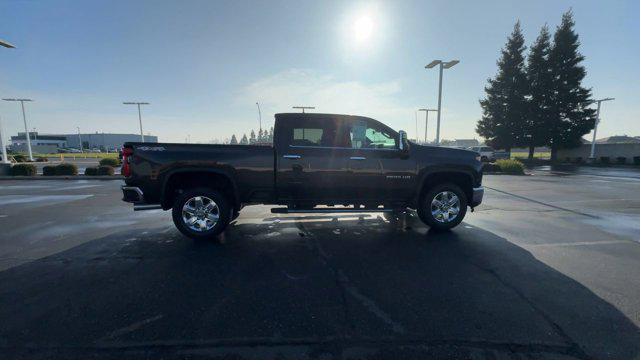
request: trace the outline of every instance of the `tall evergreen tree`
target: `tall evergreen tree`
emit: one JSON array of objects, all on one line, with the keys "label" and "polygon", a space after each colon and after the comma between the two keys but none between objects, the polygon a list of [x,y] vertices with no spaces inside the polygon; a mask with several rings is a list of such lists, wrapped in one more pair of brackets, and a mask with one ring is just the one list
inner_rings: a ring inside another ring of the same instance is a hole
[{"label": "tall evergreen tree", "polygon": [[496,148],[503,148],[509,151],[512,147],[523,144],[524,132],[524,126],[527,114],[527,103],[526,98],[528,90],[523,53],[525,49],[524,40],[519,21],[517,21],[501,53],[501,57],[497,62],[498,72],[495,78],[488,80],[488,84],[485,88],[486,98],[480,101],[483,113],[482,117],[478,122],[476,130],[478,134],[486,139],[488,144]]},{"label": "tall evergreen tree", "polygon": [[549,60],[549,55],[551,47],[550,38],[550,34],[547,26],[545,24],[542,28],[538,37],[530,49],[526,70],[529,89],[528,114],[525,125],[525,143],[529,148],[529,160],[533,160],[535,146],[540,146],[547,145],[550,140],[550,125],[552,116],[551,109],[551,100],[553,96],[553,77]]},{"label": "tall evergreen tree", "polygon": [[593,129],[595,122],[594,110],[586,107],[592,103],[590,89],[583,88],[581,83],[587,73],[581,63],[585,58],[578,52],[579,42],[578,37],[573,28],[575,24],[573,18],[571,10],[563,14],[561,23],[554,35],[554,43],[550,51],[549,58],[553,76],[553,87],[554,93],[552,97],[550,126],[551,136],[550,135],[551,157],[552,162],[557,159],[557,149],[580,146],[582,137]]},{"label": "tall evergreen tree", "polygon": [[252,129],[250,133],[249,142],[250,144],[254,144],[256,141],[256,135],[254,130]]},{"label": "tall evergreen tree", "polygon": [[238,141],[235,135],[236,134],[233,134],[229,143],[229,144],[233,145],[237,145],[238,143]]},{"label": "tall evergreen tree", "polygon": [[244,134],[240,141],[240,144],[243,145],[248,145],[249,143],[248,139],[246,134]]}]

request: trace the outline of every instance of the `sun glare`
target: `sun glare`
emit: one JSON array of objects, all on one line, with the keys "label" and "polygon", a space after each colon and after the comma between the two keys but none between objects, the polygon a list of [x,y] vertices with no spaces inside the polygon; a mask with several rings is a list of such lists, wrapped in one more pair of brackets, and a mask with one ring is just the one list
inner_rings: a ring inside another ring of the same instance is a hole
[{"label": "sun glare", "polygon": [[374,24],[372,18],[365,15],[357,18],[353,24],[353,33],[356,41],[360,42],[364,42],[370,39],[374,28]]}]

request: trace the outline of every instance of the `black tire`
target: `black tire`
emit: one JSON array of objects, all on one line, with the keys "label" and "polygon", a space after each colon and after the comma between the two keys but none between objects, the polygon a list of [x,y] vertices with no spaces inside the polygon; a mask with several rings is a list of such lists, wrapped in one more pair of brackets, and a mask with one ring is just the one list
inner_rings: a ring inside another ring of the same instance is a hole
[{"label": "black tire", "polygon": [[[193,188],[185,191],[178,195],[173,204],[172,212],[173,222],[180,232],[186,236],[195,240],[205,240],[212,239],[224,231],[230,220],[233,209],[223,193],[209,188]],[[205,197],[213,200],[218,209],[217,214],[219,219],[211,229],[198,231],[191,228],[183,219],[183,208],[187,202],[196,197]]]},{"label": "black tire", "polygon": [[[435,230],[448,230],[460,224],[466,214],[468,201],[466,196],[459,186],[451,183],[441,183],[443,184],[438,184],[425,191],[421,197],[417,210],[419,218],[430,227]],[[444,192],[449,192],[455,194],[459,201],[459,210],[455,217],[449,221],[444,221],[444,219],[436,219],[432,212],[432,203],[435,197]]]}]

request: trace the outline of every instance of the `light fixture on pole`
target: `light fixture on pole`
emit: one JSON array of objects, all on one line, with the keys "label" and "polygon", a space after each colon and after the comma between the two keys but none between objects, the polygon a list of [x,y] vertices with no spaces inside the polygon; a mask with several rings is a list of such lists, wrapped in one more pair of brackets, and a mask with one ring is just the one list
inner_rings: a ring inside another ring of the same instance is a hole
[{"label": "light fixture on pole", "polygon": [[601,103],[606,101],[615,100],[614,98],[605,98],[603,99],[593,101],[597,103],[596,118],[593,133],[593,138],[591,146],[590,156],[590,160],[593,161],[595,158],[595,149],[596,139],[597,127],[600,121],[600,113]]},{"label": "light fixture on pole", "polygon": [[424,137],[425,144],[427,143],[428,127],[428,116],[429,112],[436,112],[439,110],[435,109],[429,109],[421,108],[423,109],[418,109],[418,111],[423,111],[426,113],[425,124],[425,139]]},{"label": "light fixture on pole", "polygon": [[27,143],[28,153],[30,161],[34,161],[32,151],[29,132],[26,118],[24,106],[24,102],[31,102],[34,100],[30,99],[21,99],[5,98],[4,101],[9,101],[20,102],[23,116],[23,120],[25,129],[25,135]]},{"label": "light fixture on pole", "polygon": [[16,47],[12,44],[1,39],[0,40],[0,46],[2,46],[6,48],[14,48]]},{"label": "light fixture on pole", "polygon": [[302,113],[305,113],[305,109],[315,109],[315,107],[309,106],[294,106],[291,108],[298,109],[302,109]]},{"label": "light fixture on pole", "polygon": [[440,142],[440,131],[441,109],[442,87],[442,83],[443,69],[448,69],[454,66],[459,63],[459,60],[453,60],[446,62],[441,61],[443,60],[435,60],[425,66],[426,69],[430,69],[439,64],[439,79],[438,102],[438,108],[436,136],[435,142],[438,146]]},{"label": "light fixture on pole", "polygon": [[149,105],[149,103],[147,102],[123,102],[123,104],[128,105],[137,105],[139,117],[140,132],[141,138],[141,142],[145,142],[144,137],[142,125],[141,115],[141,111],[140,106],[143,105]]}]

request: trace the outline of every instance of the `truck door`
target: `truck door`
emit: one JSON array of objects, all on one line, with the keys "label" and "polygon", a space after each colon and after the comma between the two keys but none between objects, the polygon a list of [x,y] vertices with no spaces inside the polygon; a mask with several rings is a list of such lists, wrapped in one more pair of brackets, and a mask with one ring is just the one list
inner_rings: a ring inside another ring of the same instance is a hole
[{"label": "truck door", "polygon": [[398,144],[399,138],[397,133],[379,122],[368,119],[357,119],[350,122],[349,128],[351,144],[354,151],[349,160],[349,191],[357,196],[362,203],[378,204],[388,202],[405,201],[414,191],[416,182],[415,171],[416,167],[415,160],[411,159],[406,152],[400,151]]},{"label": "truck door", "polygon": [[277,129],[278,147],[276,163],[277,167],[276,178],[278,198],[282,201],[304,205],[310,205],[331,203],[348,197],[347,189],[348,185],[348,162],[352,149],[341,143],[345,139],[345,134],[340,127],[340,120],[333,118],[326,118],[305,116],[301,114],[300,118],[280,124]]}]

